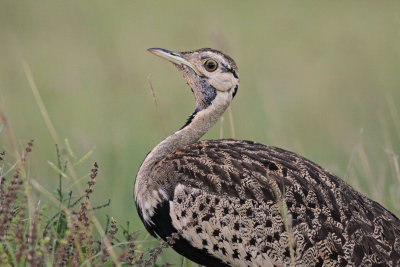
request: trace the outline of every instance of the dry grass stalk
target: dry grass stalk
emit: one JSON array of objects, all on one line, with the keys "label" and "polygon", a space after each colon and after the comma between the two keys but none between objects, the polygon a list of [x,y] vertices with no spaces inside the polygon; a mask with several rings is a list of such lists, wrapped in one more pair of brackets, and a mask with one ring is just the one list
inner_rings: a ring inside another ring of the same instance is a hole
[{"label": "dry grass stalk", "polygon": [[275,183],[272,187],[272,188],[274,192],[283,222],[286,231],[288,235],[288,246],[290,255],[291,263],[290,261],[290,266],[295,267],[296,265],[295,257],[295,253],[296,239],[295,241],[292,225],[292,217],[287,208],[287,206],[284,197],[285,199],[285,188],[283,183],[282,186],[282,194],[279,189],[279,185]]},{"label": "dry grass stalk", "polygon": [[164,136],[167,136],[167,132],[163,122],[162,116],[160,111],[156,96],[151,80],[149,75],[147,79],[149,84],[150,89],[152,94],[154,105],[155,105],[158,117],[159,117],[160,123],[163,129]]}]

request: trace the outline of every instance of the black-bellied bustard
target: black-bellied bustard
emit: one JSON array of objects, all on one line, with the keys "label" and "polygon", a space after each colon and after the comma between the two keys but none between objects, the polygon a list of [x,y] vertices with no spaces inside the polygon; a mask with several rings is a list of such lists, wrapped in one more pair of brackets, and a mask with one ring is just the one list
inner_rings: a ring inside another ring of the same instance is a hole
[{"label": "black-bellied bustard", "polygon": [[173,249],[196,263],[209,266],[400,266],[400,220],[385,208],[361,194],[337,177],[316,164],[294,153],[278,148],[241,140],[210,140],[198,141],[219,119],[231,102],[239,87],[238,69],[232,58],[218,51],[208,48],[187,52],[175,52],[153,47],[150,52],[171,61],[183,75],[194,94],[197,108],[182,128],[158,144],[147,156],[141,166],[136,178],[134,194],[138,212],[147,230],[153,235],[166,239],[174,235]]}]

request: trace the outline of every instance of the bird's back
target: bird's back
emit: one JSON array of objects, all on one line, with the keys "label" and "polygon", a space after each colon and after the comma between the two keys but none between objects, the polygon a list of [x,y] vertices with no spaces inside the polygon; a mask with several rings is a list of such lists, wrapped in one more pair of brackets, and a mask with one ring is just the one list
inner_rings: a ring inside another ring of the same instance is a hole
[{"label": "bird's back", "polygon": [[174,244],[176,250],[187,257],[208,266],[248,266],[289,265],[295,262],[296,266],[366,266],[380,263],[384,266],[395,266],[400,263],[400,220],[376,202],[360,194],[343,181],[316,164],[296,154],[285,150],[248,141],[234,140],[205,140],[184,147],[168,155],[154,166],[152,174],[157,182],[153,185],[157,191],[160,187],[168,196],[169,200],[159,205],[153,218],[153,224],[146,224],[148,230],[165,238],[180,230],[181,234]]}]

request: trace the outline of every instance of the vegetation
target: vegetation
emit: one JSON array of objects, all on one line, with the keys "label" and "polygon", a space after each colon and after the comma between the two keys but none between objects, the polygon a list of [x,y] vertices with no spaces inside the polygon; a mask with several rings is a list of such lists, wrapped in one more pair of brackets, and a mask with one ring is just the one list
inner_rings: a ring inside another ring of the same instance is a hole
[{"label": "vegetation", "polygon": [[[93,208],[89,200],[94,190],[99,167],[96,162],[90,172],[87,187],[82,195],[75,200],[72,191],[65,192],[61,184],[67,168],[67,163],[62,167],[61,157],[57,148],[59,162],[56,170],[59,174],[59,186],[55,197],[45,189],[27,174],[26,167],[28,156],[32,151],[34,144],[32,139],[27,145],[22,155],[15,164],[8,165],[6,161],[7,156],[4,150],[1,154],[0,161],[2,165],[0,172],[0,266],[120,266],[124,265],[135,266],[157,266],[156,261],[162,250],[174,242],[174,237],[169,238],[168,242],[163,242],[148,249],[143,246],[144,240],[137,240],[137,232],[131,232],[129,221],[120,232],[115,219],[109,217],[104,231],[93,214],[93,211],[108,206],[110,202]],[[32,200],[30,192],[30,184],[45,195],[53,202],[53,209],[48,209],[48,206]],[[100,234],[96,234],[93,227],[97,228]],[[163,266],[170,266],[166,262]],[[51,212],[56,213],[50,217]]]}]

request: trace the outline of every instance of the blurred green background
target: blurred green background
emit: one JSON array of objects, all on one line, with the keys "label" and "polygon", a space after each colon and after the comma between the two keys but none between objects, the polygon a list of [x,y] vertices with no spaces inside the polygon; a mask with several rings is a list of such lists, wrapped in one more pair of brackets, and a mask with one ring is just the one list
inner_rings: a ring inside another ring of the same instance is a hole
[{"label": "blurred green background", "polygon": [[[77,167],[77,173],[86,174],[95,160],[99,163],[100,169],[92,202],[100,204],[111,198],[111,206],[98,212],[98,217],[103,221],[107,213],[122,223],[127,220],[134,222],[135,229],[143,230],[134,208],[132,190],[136,173],[147,152],[165,137],[163,129],[169,134],[181,127],[195,106],[192,95],[181,76],[171,64],[146,52],[148,47],[160,47],[180,51],[208,47],[219,49],[232,56],[238,64],[241,83],[238,93],[231,106],[236,138],[254,140],[262,143],[280,147],[302,154],[343,178],[354,187],[399,215],[400,211],[400,176],[397,156],[400,151],[400,1],[332,1],[328,2],[270,1],[81,1],[1,0],[0,5],[0,103],[4,108],[20,148],[31,138],[35,139],[35,147],[30,162],[30,175],[53,193],[58,183],[58,177],[47,161],[57,162],[53,140],[40,112],[24,72],[23,62],[28,63],[48,112],[61,140],[67,138],[78,158],[94,148],[94,152],[86,162]],[[222,120],[204,138],[232,137],[227,113]],[[150,74],[162,118],[157,113],[147,81]],[[3,127],[0,136],[0,147],[11,148]],[[173,262],[178,261],[171,252],[165,258]]]}]

